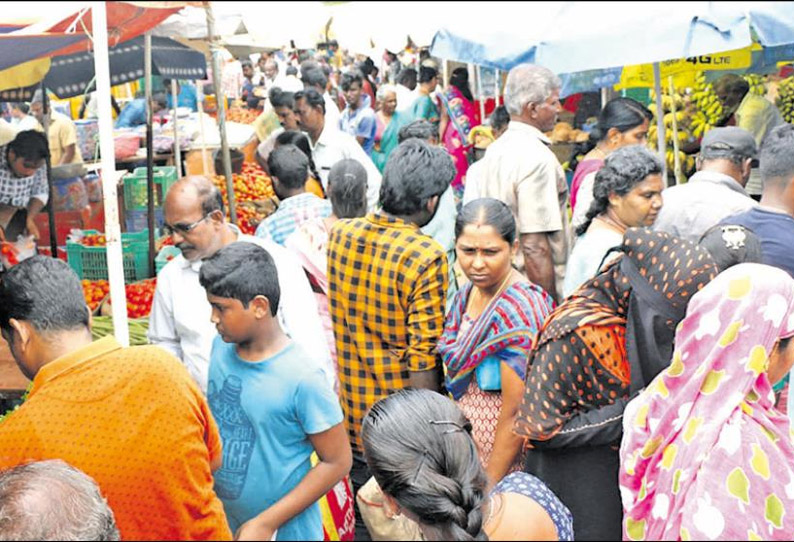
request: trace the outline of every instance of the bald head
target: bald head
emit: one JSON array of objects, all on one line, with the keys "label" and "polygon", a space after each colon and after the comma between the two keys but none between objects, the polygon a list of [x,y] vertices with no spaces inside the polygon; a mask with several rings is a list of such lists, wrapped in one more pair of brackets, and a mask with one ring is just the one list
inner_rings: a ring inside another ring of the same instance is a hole
[{"label": "bald head", "polygon": [[180,179],[170,187],[166,196],[164,208],[165,229],[170,232],[175,246],[182,250],[183,256],[190,261],[197,261],[211,256],[223,246],[230,234],[226,224],[222,194],[209,178],[202,176],[188,176]]}]

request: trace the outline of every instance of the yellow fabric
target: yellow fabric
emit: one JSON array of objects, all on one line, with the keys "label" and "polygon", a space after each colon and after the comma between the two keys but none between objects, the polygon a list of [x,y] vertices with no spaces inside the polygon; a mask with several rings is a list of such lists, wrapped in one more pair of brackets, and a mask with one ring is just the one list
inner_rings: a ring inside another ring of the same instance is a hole
[{"label": "yellow fabric", "polygon": [[7,90],[23,88],[31,86],[40,82],[50,69],[51,61],[49,58],[42,58],[26,62],[5,70],[0,71],[0,90]]},{"label": "yellow fabric", "polygon": [[[695,74],[697,71],[734,70],[748,68],[752,61],[752,51],[760,47],[755,44],[746,48],[685,59],[677,59],[660,62],[660,71],[662,79],[666,81],[668,76],[674,76],[674,84],[678,87],[693,87]],[[621,90],[625,88],[650,88],[654,87],[653,67],[651,63],[624,67],[619,85],[615,85],[615,90]]]},{"label": "yellow fabric", "polygon": [[83,159],[77,141],[76,127],[72,120],[62,114],[57,112],[53,112],[48,134],[51,159],[51,165],[60,165],[62,156],[69,145],[75,144],[75,153],[73,159],[68,163],[82,163]]}]

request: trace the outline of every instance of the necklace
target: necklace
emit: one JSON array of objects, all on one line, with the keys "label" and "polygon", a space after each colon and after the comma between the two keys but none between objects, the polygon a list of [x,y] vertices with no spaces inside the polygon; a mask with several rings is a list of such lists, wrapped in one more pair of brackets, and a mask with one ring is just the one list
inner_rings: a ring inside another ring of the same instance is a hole
[{"label": "necklace", "polygon": [[[485,310],[489,304],[499,297],[506,287],[508,282],[514,273],[512,267],[510,271],[502,282],[497,290],[494,294],[489,302],[484,306],[482,311],[478,315],[478,316],[482,314]],[[480,289],[475,286],[473,288],[472,295],[470,295],[467,311],[474,305],[475,296],[477,296],[477,299],[482,296]]]},{"label": "necklace", "polygon": [[[497,512],[501,507],[501,496],[498,494],[493,496],[490,500],[488,504],[488,511],[487,515],[482,524],[484,530],[491,522],[494,518]],[[499,506],[495,505],[498,498],[499,500]]]},{"label": "necklace", "polygon": [[626,232],[628,228],[625,225],[611,217],[608,212],[607,213],[603,213],[596,217],[596,219],[604,223],[609,227],[615,230],[622,235]]}]

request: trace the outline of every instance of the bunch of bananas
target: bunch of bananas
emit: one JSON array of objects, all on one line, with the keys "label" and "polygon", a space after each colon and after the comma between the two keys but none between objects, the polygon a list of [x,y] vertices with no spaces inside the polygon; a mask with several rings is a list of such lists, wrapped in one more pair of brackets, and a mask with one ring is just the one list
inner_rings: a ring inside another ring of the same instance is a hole
[{"label": "bunch of bananas", "polygon": [[691,119],[692,135],[698,138],[710,130],[720,119],[723,113],[722,106],[715,93],[712,84],[706,82],[706,78],[705,73],[701,71],[696,74],[692,97],[698,111],[694,113]]},{"label": "bunch of bananas", "polygon": [[766,81],[766,77],[761,75],[748,74],[743,76],[750,86],[749,92],[756,95],[761,96],[765,96],[767,93]]},{"label": "bunch of bananas", "polygon": [[[679,143],[687,142],[692,138],[691,127],[691,119],[688,112],[691,108],[691,98],[685,94],[683,89],[677,89],[672,96],[667,88],[663,88],[661,97],[662,107],[662,118],[665,129],[665,140],[666,144],[665,159],[670,170],[674,170],[675,162],[675,155],[673,139],[677,134],[673,130],[673,119],[675,119],[678,131],[677,136]],[[648,134],[648,146],[654,151],[657,147],[657,108],[655,103],[651,103],[648,108],[653,113],[654,117],[650,123]],[[679,157],[683,173],[688,176],[695,169],[694,157],[679,151]],[[655,102],[655,92],[651,89],[650,98]]]},{"label": "bunch of bananas", "polygon": [[794,123],[794,75],[783,80],[779,83],[776,104],[785,121],[789,123]]}]

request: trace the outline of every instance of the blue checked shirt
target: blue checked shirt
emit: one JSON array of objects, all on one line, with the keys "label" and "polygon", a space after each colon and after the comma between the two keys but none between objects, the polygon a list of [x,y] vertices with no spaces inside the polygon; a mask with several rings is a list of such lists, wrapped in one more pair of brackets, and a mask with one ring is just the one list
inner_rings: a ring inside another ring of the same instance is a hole
[{"label": "blue checked shirt", "polygon": [[330,202],[309,193],[305,193],[290,197],[281,202],[277,211],[261,222],[256,231],[256,237],[270,239],[283,246],[286,238],[305,222],[319,218],[326,218],[332,213],[332,207]]}]

